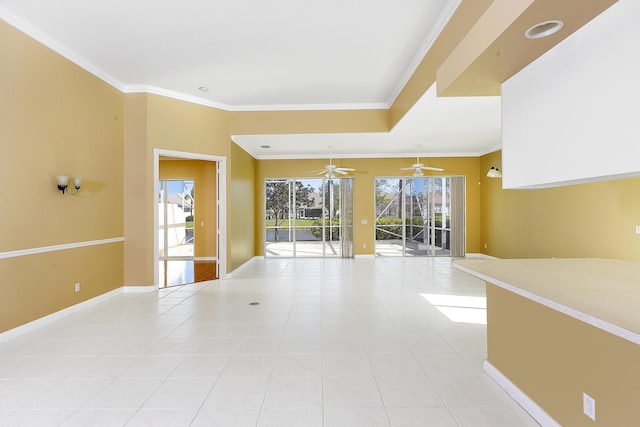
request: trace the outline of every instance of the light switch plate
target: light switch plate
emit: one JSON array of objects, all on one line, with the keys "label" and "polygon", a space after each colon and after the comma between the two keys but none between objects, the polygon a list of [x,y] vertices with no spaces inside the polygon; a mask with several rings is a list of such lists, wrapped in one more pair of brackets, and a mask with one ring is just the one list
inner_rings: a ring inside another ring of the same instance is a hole
[{"label": "light switch plate", "polygon": [[591,397],[585,393],[583,393],[583,410],[584,414],[588,416],[590,418],[595,421],[595,400]]}]

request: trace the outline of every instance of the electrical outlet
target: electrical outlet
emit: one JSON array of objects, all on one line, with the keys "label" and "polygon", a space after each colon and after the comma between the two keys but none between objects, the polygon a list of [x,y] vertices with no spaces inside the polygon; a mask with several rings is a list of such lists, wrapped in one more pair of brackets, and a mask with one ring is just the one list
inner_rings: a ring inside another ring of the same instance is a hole
[{"label": "electrical outlet", "polygon": [[75,292],[80,292],[80,283],[78,282],[79,283],[75,283]]},{"label": "electrical outlet", "polygon": [[637,225],[636,228],[636,234],[640,234],[640,225]]},{"label": "electrical outlet", "polygon": [[595,400],[591,397],[585,393],[583,393],[583,411],[585,415],[586,415],[590,418],[595,421],[596,417],[595,408]]},{"label": "electrical outlet", "polygon": [[488,244],[486,243],[484,243],[484,248],[487,249],[488,248]]},{"label": "electrical outlet", "polygon": [[365,242],[362,246],[363,248],[367,248],[365,247],[367,246]]}]

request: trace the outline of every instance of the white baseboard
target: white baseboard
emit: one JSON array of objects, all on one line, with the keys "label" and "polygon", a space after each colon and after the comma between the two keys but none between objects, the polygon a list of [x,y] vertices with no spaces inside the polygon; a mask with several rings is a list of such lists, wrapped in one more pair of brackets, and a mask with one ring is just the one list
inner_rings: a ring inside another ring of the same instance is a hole
[{"label": "white baseboard", "polygon": [[373,254],[357,254],[353,256],[355,257],[353,258],[358,259],[374,259],[375,257],[375,255]]},{"label": "white baseboard", "polygon": [[158,287],[153,285],[149,285],[151,286],[124,286],[122,289],[124,293],[141,293],[152,292],[158,290]]},{"label": "white baseboard", "polygon": [[472,258],[491,259],[500,259],[486,254],[478,253],[467,253],[466,255],[465,253],[465,258]]},{"label": "white baseboard", "polygon": [[221,279],[231,279],[233,275],[238,273],[247,268],[254,262],[256,262],[256,260],[263,260],[265,256],[254,256],[254,257],[248,260],[244,263],[235,269],[231,272],[227,273],[225,277]]},{"label": "white baseboard", "polygon": [[36,329],[37,328],[77,312],[85,308],[95,305],[113,297],[123,292],[123,288],[118,288],[103,294],[95,297],[58,311],[1,333],[0,334],[0,342],[6,341]]},{"label": "white baseboard", "polygon": [[527,412],[543,427],[563,427],[558,423],[541,407],[514,384],[487,360],[484,361],[484,372],[492,379]]}]

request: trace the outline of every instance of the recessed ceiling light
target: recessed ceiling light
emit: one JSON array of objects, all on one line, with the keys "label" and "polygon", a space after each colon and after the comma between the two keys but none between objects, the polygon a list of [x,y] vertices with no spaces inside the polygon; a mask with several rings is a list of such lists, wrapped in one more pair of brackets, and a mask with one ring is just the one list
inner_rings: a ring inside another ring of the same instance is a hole
[{"label": "recessed ceiling light", "polygon": [[531,27],[525,32],[525,36],[530,39],[534,39],[543,38],[554,34],[562,29],[564,25],[564,22],[559,20],[549,20],[537,24]]},{"label": "recessed ceiling light", "polygon": [[200,91],[205,92],[209,92],[209,88],[207,87],[202,86],[198,88]]},{"label": "recessed ceiling light", "polygon": [[261,145],[260,147],[264,149],[268,149],[271,148],[270,145]]}]

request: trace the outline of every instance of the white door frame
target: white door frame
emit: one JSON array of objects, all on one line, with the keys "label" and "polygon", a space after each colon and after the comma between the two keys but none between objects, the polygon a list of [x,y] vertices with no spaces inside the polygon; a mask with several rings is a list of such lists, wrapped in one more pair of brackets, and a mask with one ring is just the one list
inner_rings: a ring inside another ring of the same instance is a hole
[{"label": "white door frame", "polygon": [[159,286],[159,268],[158,227],[158,199],[157,190],[159,182],[159,161],[161,156],[173,157],[188,160],[200,160],[216,162],[217,166],[217,219],[216,223],[217,239],[217,260],[218,278],[223,279],[227,278],[226,267],[227,250],[226,239],[226,191],[227,187],[226,182],[226,157],[209,155],[197,153],[184,152],[154,148],[154,176],[153,180],[154,220],[154,282],[155,286]]}]

